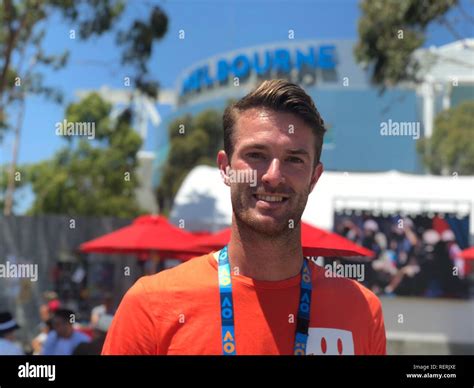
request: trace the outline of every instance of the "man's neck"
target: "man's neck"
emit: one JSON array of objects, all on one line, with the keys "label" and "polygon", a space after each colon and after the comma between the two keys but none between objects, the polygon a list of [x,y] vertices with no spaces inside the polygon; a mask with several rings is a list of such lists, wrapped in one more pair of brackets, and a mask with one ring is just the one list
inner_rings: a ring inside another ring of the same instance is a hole
[{"label": "man's neck", "polygon": [[67,339],[71,338],[74,332],[73,328],[72,330],[67,332],[64,336],[59,336],[58,334],[58,337],[63,339]]},{"label": "man's neck", "polygon": [[302,266],[303,256],[300,233],[300,225],[291,230],[287,233],[280,236],[270,237],[256,233],[256,232],[244,226],[239,226],[233,219],[231,237],[228,247],[229,259],[231,268],[233,274],[246,276],[256,280],[273,281],[284,280],[298,275]]}]

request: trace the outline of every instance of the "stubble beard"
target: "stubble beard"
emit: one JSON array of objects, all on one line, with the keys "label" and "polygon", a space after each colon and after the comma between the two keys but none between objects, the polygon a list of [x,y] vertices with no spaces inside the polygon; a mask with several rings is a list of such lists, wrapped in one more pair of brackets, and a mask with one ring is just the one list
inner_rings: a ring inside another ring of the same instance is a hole
[{"label": "stubble beard", "polygon": [[[254,205],[255,203],[252,196],[258,189],[250,187],[238,183],[235,187],[231,187],[231,200],[235,222],[241,231],[247,230],[261,236],[263,238],[277,239],[291,236],[293,232],[297,229],[304,211],[310,191],[309,187],[299,194],[291,192],[289,201],[286,205],[288,210],[275,218],[271,221],[259,219],[270,217],[261,214]],[[273,191],[276,193],[288,193],[284,191]]]}]

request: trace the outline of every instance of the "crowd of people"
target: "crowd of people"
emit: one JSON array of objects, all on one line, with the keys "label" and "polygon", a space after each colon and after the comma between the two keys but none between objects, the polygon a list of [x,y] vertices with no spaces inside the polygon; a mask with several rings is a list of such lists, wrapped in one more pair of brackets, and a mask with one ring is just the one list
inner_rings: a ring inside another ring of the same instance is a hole
[{"label": "crowd of people", "polygon": [[40,323],[37,328],[31,343],[23,343],[17,339],[17,332],[21,327],[9,311],[0,312],[0,355],[99,355],[101,351],[109,327],[113,318],[113,299],[111,295],[105,295],[101,304],[91,310],[90,317],[87,322],[78,322],[76,313],[62,304],[55,292],[45,292],[45,302],[39,308]]},{"label": "crowd of people", "polygon": [[[461,249],[458,244],[454,233],[442,219],[433,220],[427,217],[410,218],[397,216],[391,217],[375,217],[371,215],[364,214],[356,216],[338,216],[336,220],[336,231],[341,235],[375,252],[375,259],[365,262],[365,285],[377,294],[440,297],[468,298],[471,268],[470,263],[459,256]],[[349,262],[350,258],[343,261]]]},{"label": "crowd of people", "polygon": [[[356,263],[365,267],[364,285],[379,295],[406,295],[415,296],[468,298],[472,281],[471,263],[458,256],[461,251],[454,233],[443,220],[434,220],[427,217],[412,218],[396,216],[391,217],[363,214],[359,215],[337,215],[335,221],[337,233],[373,251],[376,257],[362,262],[360,257],[339,259],[343,263],[352,264]],[[20,327],[11,312],[7,311],[0,312],[0,355],[99,355],[115,312],[112,294],[104,294],[100,304],[90,309],[88,319],[78,321],[76,313],[68,307],[68,303],[61,301],[56,292],[45,292],[44,301],[39,308],[40,323],[33,334],[34,338],[28,343],[20,342],[16,334]]]}]

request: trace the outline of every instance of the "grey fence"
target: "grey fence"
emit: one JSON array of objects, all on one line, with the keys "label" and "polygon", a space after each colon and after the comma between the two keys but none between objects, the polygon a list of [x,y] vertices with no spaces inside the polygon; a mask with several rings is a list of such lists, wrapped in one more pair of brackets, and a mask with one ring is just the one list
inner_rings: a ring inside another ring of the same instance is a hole
[{"label": "grey fence", "polygon": [[[43,292],[48,291],[57,291],[68,307],[83,313],[83,318],[87,318],[88,309],[104,291],[112,291],[117,305],[125,292],[141,274],[134,256],[90,254],[80,254],[77,250],[80,244],[129,224],[132,220],[109,217],[74,217],[57,215],[43,215],[41,216],[0,216],[0,262],[3,270],[0,274],[0,311],[7,310],[13,313],[22,328],[19,334],[24,341],[30,340],[36,334],[40,322],[39,308],[43,301]],[[16,275],[10,270],[14,267],[18,270]]]}]

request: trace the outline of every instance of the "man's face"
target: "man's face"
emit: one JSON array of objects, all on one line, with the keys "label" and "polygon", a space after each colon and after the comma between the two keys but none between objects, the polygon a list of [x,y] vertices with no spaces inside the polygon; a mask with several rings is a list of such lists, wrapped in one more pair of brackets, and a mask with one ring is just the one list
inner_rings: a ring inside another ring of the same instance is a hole
[{"label": "man's face", "polygon": [[[245,224],[257,232],[270,236],[276,236],[286,232],[291,228],[297,226],[306,205],[307,199],[323,170],[322,164],[318,163],[314,168],[315,152],[315,138],[310,127],[300,119],[292,114],[276,112],[262,108],[246,110],[240,114],[235,126],[233,136],[234,152],[230,161],[224,151],[219,152],[218,163],[222,172],[228,165],[234,173],[228,184],[231,188],[231,198],[234,214],[238,221]],[[242,179],[234,179],[245,170],[256,173],[256,185],[252,185]]]},{"label": "man's face", "polygon": [[64,338],[68,338],[72,333],[72,327],[70,323],[66,322],[63,318],[59,317],[55,316],[57,317],[53,317],[52,324],[53,330],[55,330],[59,337]]}]

